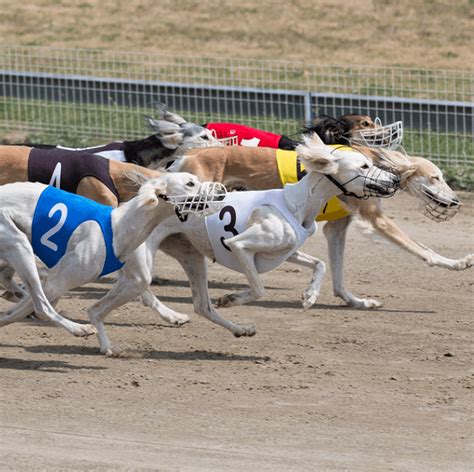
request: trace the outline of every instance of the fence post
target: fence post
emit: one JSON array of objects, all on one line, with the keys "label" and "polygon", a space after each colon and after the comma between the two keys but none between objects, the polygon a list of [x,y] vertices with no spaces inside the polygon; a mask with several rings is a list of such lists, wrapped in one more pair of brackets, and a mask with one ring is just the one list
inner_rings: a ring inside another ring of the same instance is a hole
[{"label": "fence post", "polygon": [[305,93],[304,98],[304,113],[306,125],[311,125],[312,119],[313,119],[311,99],[312,99],[312,93],[309,91]]}]

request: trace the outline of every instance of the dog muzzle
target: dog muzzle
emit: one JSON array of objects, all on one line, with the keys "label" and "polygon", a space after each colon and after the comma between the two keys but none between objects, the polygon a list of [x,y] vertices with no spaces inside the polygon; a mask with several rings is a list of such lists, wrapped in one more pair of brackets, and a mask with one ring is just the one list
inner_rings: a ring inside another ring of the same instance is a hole
[{"label": "dog muzzle", "polygon": [[351,140],[351,142],[369,147],[392,149],[395,149],[401,145],[403,137],[403,124],[401,120],[388,125],[383,126],[380,119],[376,117],[375,121],[376,127],[359,130],[354,133],[355,135]]},{"label": "dog muzzle", "polygon": [[[387,198],[393,196],[400,187],[400,177],[394,170],[377,166],[371,166],[366,174],[357,176],[344,183],[340,183],[330,175],[326,175],[327,178],[339,188],[341,189],[344,195],[351,196],[360,199],[367,199],[371,197]],[[347,190],[346,186],[351,182],[357,181],[355,179],[363,179],[363,188],[362,195],[359,195],[353,192]]]},{"label": "dog muzzle", "polygon": [[160,195],[160,197],[175,207],[175,210],[179,217],[181,215],[195,214],[203,216],[206,216],[215,212],[221,209],[224,203],[223,202],[227,193],[226,187],[222,184],[217,182],[206,182],[201,184],[200,188],[198,193],[190,195],[179,195],[175,196],[165,195]]},{"label": "dog muzzle", "polygon": [[460,201],[456,196],[452,198],[441,195],[434,192],[427,186],[422,185],[421,190],[417,192],[421,200],[420,211],[427,217],[436,222],[440,222],[447,221],[454,217],[458,212],[462,205]]},{"label": "dog muzzle", "polygon": [[237,146],[238,144],[238,136],[230,136],[230,137],[218,139],[218,140],[222,145],[227,146]]},{"label": "dog muzzle", "polygon": [[224,138],[218,138],[215,129],[210,130],[210,131],[213,137],[223,146],[237,146],[238,144],[238,137],[237,135]]}]

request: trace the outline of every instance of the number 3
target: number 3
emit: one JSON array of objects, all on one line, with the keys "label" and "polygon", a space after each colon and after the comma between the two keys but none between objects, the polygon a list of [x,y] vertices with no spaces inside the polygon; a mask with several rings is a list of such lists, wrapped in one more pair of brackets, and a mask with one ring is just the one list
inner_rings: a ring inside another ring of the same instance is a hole
[{"label": "number 3", "polygon": [[48,217],[52,218],[55,213],[60,212],[61,214],[59,222],[55,225],[43,235],[40,239],[41,244],[56,252],[58,248],[57,244],[48,239],[61,230],[67,218],[68,210],[65,204],[59,203],[54,205],[49,212]]},{"label": "number 3", "polygon": [[[230,222],[224,226],[224,231],[232,233],[235,236],[239,234],[235,227],[236,219],[236,212],[234,207],[230,206],[226,206],[219,212],[219,218],[222,222],[226,213],[230,213]],[[220,237],[220,241],[224,248],[231,252],[231,249],[224,243],[225,237]]]}]

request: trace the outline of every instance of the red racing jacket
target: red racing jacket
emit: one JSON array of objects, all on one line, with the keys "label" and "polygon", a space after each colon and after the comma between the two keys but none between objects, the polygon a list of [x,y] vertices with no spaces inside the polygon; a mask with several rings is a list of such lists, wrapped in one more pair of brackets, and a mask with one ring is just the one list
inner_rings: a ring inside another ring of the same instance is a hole
[{"label": "red racing jacket", "polygon": [[299,143],[285,136],[257,129],[243,125],[231,123],[209,123],[202,125],[215,133],[217,139],[227,138],[237,136],[239,145],[253,147],[266,147],[280,149],[293,150]]}]

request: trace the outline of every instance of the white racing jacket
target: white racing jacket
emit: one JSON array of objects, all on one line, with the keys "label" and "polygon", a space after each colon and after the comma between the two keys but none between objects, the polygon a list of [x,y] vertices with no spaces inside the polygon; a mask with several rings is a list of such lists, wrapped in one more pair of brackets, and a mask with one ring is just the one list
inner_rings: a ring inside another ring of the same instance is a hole
[{"label": "white racing jacket", "polygon": [[220,211],[206,217],[206,228],[214,253],[214,257],[219,264],[239,272],[243,273],[240,263],[229,248],[225,245],[224,241],[243,232],[247,229],[247,222],[253,211],[258,207],[264,205],[270,205],[277,209],[295,231],[297,238],[297,247],[285,253],[264,258],[257,253],[255,257],[255,265],[259,274],[272,270],[281,264],[297,250],[316,229],[315,223],[308,229],[302,226],[288,209],[284,196],[284,190],[278,190],[234,192],[226,194],[224,205]]}]

